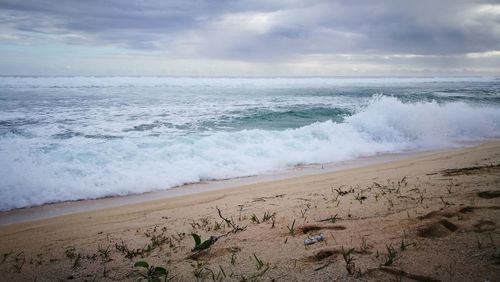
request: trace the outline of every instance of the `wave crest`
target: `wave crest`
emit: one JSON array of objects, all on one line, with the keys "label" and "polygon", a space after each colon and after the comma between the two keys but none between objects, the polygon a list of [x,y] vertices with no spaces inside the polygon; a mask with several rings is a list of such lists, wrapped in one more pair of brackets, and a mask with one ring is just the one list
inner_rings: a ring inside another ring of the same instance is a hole
[{"label": "wave crest", "polygon": [[[455,146],[465,141],[476,141],[500,136],[500,111],[498,107],[474,105],[458,102],[442,104],[435,102],[404,103],[394,97],[374,96],[367,106],[340,122],[328,121],[318,122],[295,129],[277,130],[254,129],[229,132],[218,132],[207,135],[189,135],[166,138],[146,136],[139,138],[129,138],[102,140],[77,136],[54,143],[31,139],[0,139],[0,177],[3,183],[0,187],[0,210],[30,206],[53,202],[146,192],[209,179],[218,179],[251,175],[282,169],[299,164],[333,162],[346,160],[382,153],[433,149]],[[28,170],[31,177],[25,177]]]}]

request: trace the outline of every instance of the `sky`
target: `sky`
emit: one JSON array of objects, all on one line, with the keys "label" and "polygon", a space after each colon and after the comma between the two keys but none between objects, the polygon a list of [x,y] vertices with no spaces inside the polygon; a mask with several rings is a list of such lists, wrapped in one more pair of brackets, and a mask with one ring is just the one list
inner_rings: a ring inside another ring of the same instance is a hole
[{"label": "sky", "polygon": [[250,0],[246,1],[126,0],[0,0],[0,75],[99,75],[170,76],[399,76],[500,75],[500,1],[421,0],[365,1]]}]

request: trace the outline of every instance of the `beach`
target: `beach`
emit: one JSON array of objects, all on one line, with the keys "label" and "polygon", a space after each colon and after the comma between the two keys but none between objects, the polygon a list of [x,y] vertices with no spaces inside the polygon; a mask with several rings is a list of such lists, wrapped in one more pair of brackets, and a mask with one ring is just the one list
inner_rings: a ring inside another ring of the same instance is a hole
[{"label": "beach", "polygon": [[[99,281],[137,280],[144,269],[133,264],[142,260],[154,266],[165,267],[173,281],[217,280],[240,281],[322,281],[343,280],[386,281],[390,280],[443,281],[497,281],[500,277],[500,234],[497,228],[500,211],[500,141],[490,141],[480,145],[417,154],[402,159],[331,172],[297,176],[222,189],[64,215],[55,217],[0,226],[0,270],[2,281],[52,281],[56,280]],[[214,236],[207,248],[195,250],[194,232],[204,241]],[[303,241],[320,233],[324,240],[308,245]]]},{"label": "beach", "polygon": [[500,281],[500,20],[500,4],[495,1],[181,1],[25,1],[1,0],[0,65],[0,281],[151,281],[397,281]]}]

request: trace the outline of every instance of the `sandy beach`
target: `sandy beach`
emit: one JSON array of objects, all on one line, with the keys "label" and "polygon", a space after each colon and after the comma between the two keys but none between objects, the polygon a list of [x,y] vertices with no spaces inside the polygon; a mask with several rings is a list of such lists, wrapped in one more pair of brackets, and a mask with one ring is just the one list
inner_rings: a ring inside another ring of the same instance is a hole
[{"label": "sandy beach", "polygon": [[247,1],[96,1],[2,0],[0,6],[0,201],[0,282],[21,281],[284,281],[500,281],[500,30],[500,1],[345,1],[341,0]]},{"label": "sandy beach", "polygon": [[[500,277],[500,234],[497,228],[500,216],[500,140],[472,147],[423,154],[385,163],[338,171],[249,184],[238,187],[156,200],[8,225],[0,226],[0,276],[2,281],[49,281],[64,280],[87,281],[133,281],[140,278],[145,269],[133,265],[142,260],[154,266],[165,267],[173,281],[207,280],[212,281],[328,281],[337,280],[390,281],[498,281]],[[192,233],[201,236],[202,242],[210,238],[217,238],[196,250]],[[316,235],[323,235],[324,240],[305,246],[305,240]]]}]

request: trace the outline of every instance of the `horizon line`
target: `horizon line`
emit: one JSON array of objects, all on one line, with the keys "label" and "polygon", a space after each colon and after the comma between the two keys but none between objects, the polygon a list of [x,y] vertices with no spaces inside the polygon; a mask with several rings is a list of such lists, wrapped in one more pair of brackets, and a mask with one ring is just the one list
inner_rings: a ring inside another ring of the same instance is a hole
[{"label": "horizon line", "polygon": [[0,75],[0,77],[40,78],[47,77],[47,78],[54,77],[68,78],[75,77],[113,77],[156,78],[486,78],[488,77],[499,78],[500,74],[492,75],[278,75],[274,76],[262,75],[19,75],[10,74],[6,75]]}]

